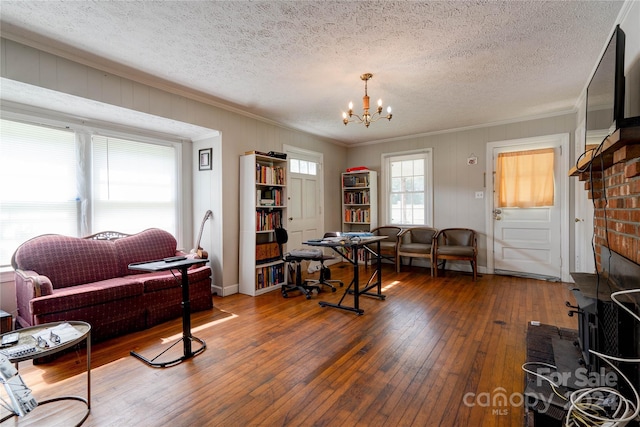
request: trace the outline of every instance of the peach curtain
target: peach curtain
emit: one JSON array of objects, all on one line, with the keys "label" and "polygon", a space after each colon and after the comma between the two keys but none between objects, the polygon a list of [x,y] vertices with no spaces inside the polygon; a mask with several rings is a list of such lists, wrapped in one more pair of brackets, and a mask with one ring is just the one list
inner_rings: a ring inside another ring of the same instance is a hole
[{"label": "peach curtain", "polygon": [[554,205],[554,148],[504,153],[498,153],[497,171],[498,187],[498,207],[517,207],[524,208],[550,206]]}]

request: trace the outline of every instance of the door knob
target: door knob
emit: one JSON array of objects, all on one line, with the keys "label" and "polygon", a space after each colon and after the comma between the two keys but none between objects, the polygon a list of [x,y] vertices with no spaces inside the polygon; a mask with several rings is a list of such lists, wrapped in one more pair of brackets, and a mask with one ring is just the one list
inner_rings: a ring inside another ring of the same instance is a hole
[{"label": "door knob", "polygon": [[495,218],[498,222],[499,221],[501,220],[501,216],[500,215],[496,215]]},{"label": "door knob", "polygon": [[575,218],[574,222],[575,221],[577,223],[585,220],[583,219]]},{"label": "door knob", "polygon": [[289,217],[288,220],[291,221],[293,220],[293,217]]}]

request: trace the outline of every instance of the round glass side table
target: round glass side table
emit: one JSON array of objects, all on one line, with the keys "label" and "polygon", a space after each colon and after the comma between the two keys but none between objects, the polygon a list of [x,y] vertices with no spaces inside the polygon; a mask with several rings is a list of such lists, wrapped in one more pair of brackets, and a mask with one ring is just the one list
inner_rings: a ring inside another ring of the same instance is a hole
[{"label": "round glass side table", "polygon": [[[17,370],[20,362],[40,358],[52,355],[60,352],[84,341],[86,342],[86,352],[87,366],[86,370],[87,382],[87,392],[86,397],[74,396],[63,396],[51,398],[38,402],[38,406],[44,405],[48,403],[66,400],[73,400],[83,402],[86,406],[86,410],[81,420],[74,425],[77,427],[82,425],[89,415],[90,411],[91,381],[91,327],[89,323],[78,321],[67,321],[42,324],[17,330],[8,333],[19,333],[19,340],[13,347],[24,345],[35,346],[35,350],[27,354],[12,357],[6,353],[11,347],[0,349],[6,354],[10,362],[15,364]],[[56,343],[61,337],[49,334],[51,330],[64,324],[68,324],[76,330],[71,337],[62,337],[61,343]],[[11,413],[0,420],[0,424],[18,415],[17,413]],[[38,336],[50,336],[52,340],[37,340]]]}]

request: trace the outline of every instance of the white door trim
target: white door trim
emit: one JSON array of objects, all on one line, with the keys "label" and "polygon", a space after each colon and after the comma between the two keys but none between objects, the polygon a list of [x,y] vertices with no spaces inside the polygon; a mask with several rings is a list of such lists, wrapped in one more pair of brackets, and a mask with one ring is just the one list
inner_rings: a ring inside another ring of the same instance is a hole
[{"label": "white door trim", "polygon": [[569,145],[570,137],[568,133],[490,142],[486,144],[487,189],[491,191],[485,198],[485,221],[487,233],[487,274],[494,274],[494,224],[492,211],[493,205],[494,176],[495,166],[493,162],[493,151],[498,148],[513,147],[523,145],[560,143],[562,154],[559,159],[561,163],[561,173],[558,179],[558,185],[562,192],[560,212],[561,220],[560,228],[561,232],[561,279],[565,282],[572,282],[569,272],[569,180],[568,173],[570,166],[569,157]]}]

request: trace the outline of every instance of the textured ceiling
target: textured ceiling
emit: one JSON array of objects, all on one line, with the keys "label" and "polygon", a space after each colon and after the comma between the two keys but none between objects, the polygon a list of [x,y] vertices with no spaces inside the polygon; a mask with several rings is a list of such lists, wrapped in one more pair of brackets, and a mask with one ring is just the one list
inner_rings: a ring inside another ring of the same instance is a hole
[{"label": "textured ceiling", "polygon": [[[209,96],[212,100],[304,131],[345,142],[360,143],[573,110],[611,32],[623,2],[605,1],[384,1],[174,1],[1,1],[0,10],[3,37],[25,40],[76,54],[88,53],[94,61],[167,80]],[[364,88],[359,76],[367,71],[375,75],[368,85],[372,103],[379,98],[393,107],[393,120],[374,123],[368,129],[359,124],[342,125],[341,114],[351,100],[359,113]]]}]

